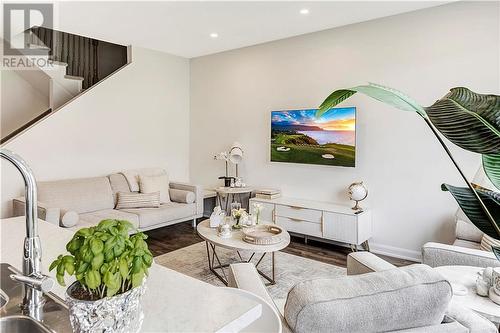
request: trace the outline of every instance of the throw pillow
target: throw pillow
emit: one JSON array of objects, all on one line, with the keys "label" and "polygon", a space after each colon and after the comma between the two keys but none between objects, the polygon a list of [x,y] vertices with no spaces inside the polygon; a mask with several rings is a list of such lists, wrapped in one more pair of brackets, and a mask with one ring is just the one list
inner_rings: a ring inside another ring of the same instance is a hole
[{"label": "throw pillow", "polygon": [[71,211],[61,210],[60,219],[60,225],[63,227],[70,228],[74,226],[78,223],[79,220],[79,216],[77,212],[73,211]]},{"label": "throw pillow", "polygon": [[189,204],[194,203],[196,198],[195,193],[188,191],[176,189],[170,189],[169,192],[171,201],[180,203],[184,203]]},{"label": "throw pillow", "polygon": [[151,176],[143,175],[139,175],[139,184],[141,193],[151,193],[159,191],[160,193],[160,203],[166,203],[170,202],[169,191],[169,180],[168,175],[165,173],[158,175]]},{"label": "throw pillow", "polygon": [[483,236],[481,240],[480,249],[486,251],[491,252],[492,250],[492,246],[499,247],[500,247],[500,240],[495,239],[491,237],[486,234],[483,234]]},{"label": "throw pillow", "polygon": [[118,200],[117,204],[116,209],[122,209],[145,208],[156,208],[160,207],[160,191],[150,193],[144,193],[122,192],[118,192]]}]

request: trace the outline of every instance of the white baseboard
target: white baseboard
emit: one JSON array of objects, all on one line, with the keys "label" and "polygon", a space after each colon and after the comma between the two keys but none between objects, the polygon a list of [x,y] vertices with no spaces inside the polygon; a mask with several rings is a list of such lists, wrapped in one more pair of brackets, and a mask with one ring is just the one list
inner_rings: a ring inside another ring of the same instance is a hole
[{"label": "white baseboard", "polygon": [[[421,252],[382,244],[376,243],[369,240],[370,251],[379,254],[401,259],[413,261],[417,262],[421,262]],[[326,239],[312,236],[307,236],[308,239],[315,240],[322,242],[327,243],[338,245],[344,247],[349,247],[348,244]],[[304,235],[291,232],[292,235],[301,237],[305,237]]]},{"label": "white baseboard", "polygon": [[402,259],[414,261],[421,262],[421,252],[412,250],[405,249],[397,247],[382,244],[370,242],[370,248],[371,252],[375,253],[389,256]]}]

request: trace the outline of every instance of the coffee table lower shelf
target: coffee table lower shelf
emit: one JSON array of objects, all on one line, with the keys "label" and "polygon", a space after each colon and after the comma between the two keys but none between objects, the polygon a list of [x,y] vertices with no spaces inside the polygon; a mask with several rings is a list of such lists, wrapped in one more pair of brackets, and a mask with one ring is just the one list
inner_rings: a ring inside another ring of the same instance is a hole
[{"label": "coffee table lower shelf", "polygon": [[[237,261],[229,263],[221,263],[218,255],[216,249],[216,245],[213,244],[205,240],[206,245],[208,261],[208,265],[211,272],[222,282],[227,286],[228,284],[228,278],[226,273],[224,269],[230,266],[230,264],[237,263],[249,263],[253,258],[257,252],[252,253],[248,260],[244,260],[239,250],[235,250],[240,260],[241,261]],[[259,269],[258,267],[268,252],[261,254],[261,256],[255,265],[255,266],[259,274],[269,282],[267,285],[275,285],[275,253],[270,251],[271,257],[271,277],[270,277]],[[217,261],[217,265],[215,265],[215,261]],[[220,274],[217,270],[220,270]]]}]

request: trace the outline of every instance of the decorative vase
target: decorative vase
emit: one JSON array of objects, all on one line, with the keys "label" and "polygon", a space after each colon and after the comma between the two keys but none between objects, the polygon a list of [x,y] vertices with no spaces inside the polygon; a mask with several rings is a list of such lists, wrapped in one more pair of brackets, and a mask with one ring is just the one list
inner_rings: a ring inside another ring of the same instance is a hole
[{"label": "decorative vase", "polygon": [[73,292],[81,286],[77,280],[67,288],[66,295],[66,302],[69,308],[71,324],[74,332],[81,333],[101,332],[112,333],[134,333],[139,331],[142,325],[144,316],[141,303],[141,298],[147,288],[145,282],[140,286],[132,289],[124,293],[94,301],[90,301],[77,299],[72,296]]}]

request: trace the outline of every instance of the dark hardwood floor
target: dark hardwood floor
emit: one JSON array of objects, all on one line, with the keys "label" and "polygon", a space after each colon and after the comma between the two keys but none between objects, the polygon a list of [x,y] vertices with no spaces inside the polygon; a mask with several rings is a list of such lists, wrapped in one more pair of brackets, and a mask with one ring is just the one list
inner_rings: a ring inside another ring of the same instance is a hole
[{"label": "dark hardwood floor", "polygon": [[[199,242],[203,240],[197,234],[196,230],[191,226],[191,222],[180,223],[170,226],[160,228],[145,232],[148,236],[147,243],[154,256],[158,256]],[[346,259],[350,249],[333,244],[310,240],[305,245],[304,238],[293,236],[290,245],[282,251],[288,253],[323,262],[339,266],[346,267]],[[411,264],[415,262],[396,258],[379,255],[382,258],[397,266],[402,266]],[[205,219],[199,219],[198,222],[200,222]]]}]

